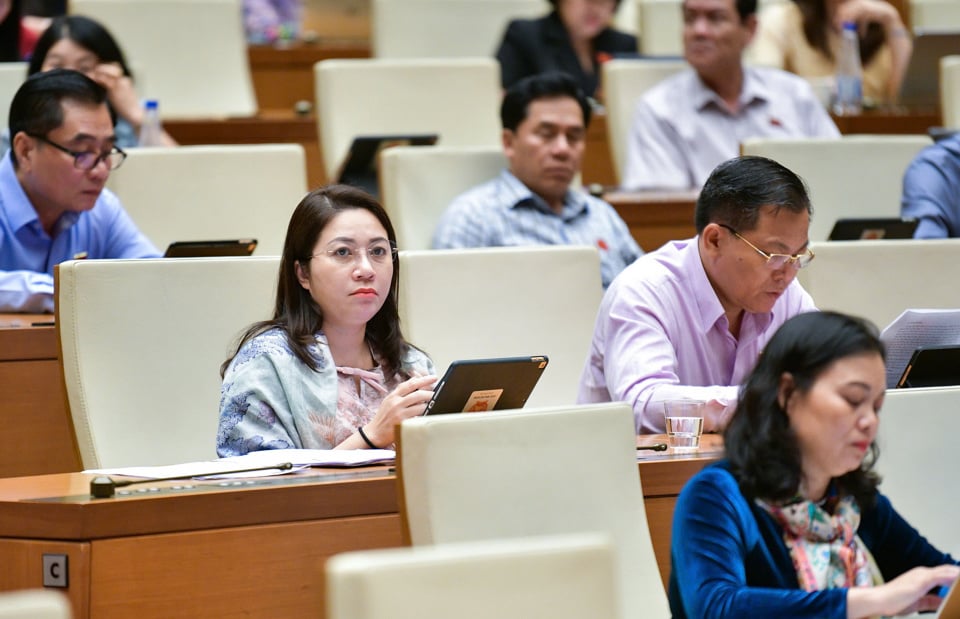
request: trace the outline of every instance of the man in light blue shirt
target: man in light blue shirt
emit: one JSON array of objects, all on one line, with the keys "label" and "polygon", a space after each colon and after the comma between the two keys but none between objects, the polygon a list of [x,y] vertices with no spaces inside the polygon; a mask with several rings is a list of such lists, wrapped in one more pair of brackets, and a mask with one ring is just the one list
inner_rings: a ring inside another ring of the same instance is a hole
[{"label": "man in light blue shirt", "polygon": [[618,273],[643,253],[624,222],[610,204],[569,187],[579,172],[584,149],[584,140],[591,113],[588,101],[573,78],[563,73],[555,72],[530,76],[508,89],[501,106],[502,140],[509,166],[498,177],[455,198],[442,217],[434,233],[433,247],[438,249],[503,246],[546,245],[588,245],[599,250],[603,287],[608,286]]},{"label": "man in light blue shirt", "polygon": [[908,167],[904,176],[901,215],[906,218],[914,218],[919,221],[914,238],[949,238],[960,237],[960,131],[922,150]]},{"label": "man in light blue shirt", "polygon": [[117,197],[104,187],[111,170],[119,167],[126,155],[115,146],[114,128],[106,103],[106,90],[80,72],[53,69],[27,78],[11,102],[9,128],[13,143],[0,162],[0,312],[52,312],[54,308],[53,267],[64,260],[83,258],[134,258],[159,256],[157,249],[137,228],[123,209]]}]

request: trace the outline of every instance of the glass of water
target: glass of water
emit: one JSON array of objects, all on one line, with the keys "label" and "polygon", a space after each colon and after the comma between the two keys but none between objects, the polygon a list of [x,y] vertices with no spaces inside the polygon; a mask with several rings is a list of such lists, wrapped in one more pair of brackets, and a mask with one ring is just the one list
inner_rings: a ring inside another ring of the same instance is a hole
[{"label": "glass of water", "polygon": [[670,444],[674,451],[696,451],[699,447],[702,433],[705,402],[698,400],[683,399],[685,400],[670,400],[664,401],[665,428]]}]

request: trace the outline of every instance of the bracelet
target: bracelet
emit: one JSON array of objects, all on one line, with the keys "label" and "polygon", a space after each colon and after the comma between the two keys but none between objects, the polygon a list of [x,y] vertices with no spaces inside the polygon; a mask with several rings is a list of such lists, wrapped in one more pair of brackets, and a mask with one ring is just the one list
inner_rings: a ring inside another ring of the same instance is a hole
[{"label": "bracelet", "polygon": [[358,426],[357,429],[359,435],[368,446],[371,449],[381,449],[375,445],[368,437],[364,431],[362,426]]}]

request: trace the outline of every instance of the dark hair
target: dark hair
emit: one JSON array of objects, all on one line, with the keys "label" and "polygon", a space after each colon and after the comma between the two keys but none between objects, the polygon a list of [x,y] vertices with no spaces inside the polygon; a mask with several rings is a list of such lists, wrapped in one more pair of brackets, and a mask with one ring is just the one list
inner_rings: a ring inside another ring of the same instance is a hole
[{"label": "dark hair", "polygon": [[558,71],[551,71],[532,75],[518,81],[508,88],[501,103],[500,114],[502,127],[511,131],[516,131],[519,125],[526,119],[530,103],[537,100],[565,97],[573,98],[579,105],[583,113],[584,128],[588,126],[591,118],[591,108],[586,95],[572,76]]},{"label": "dark hair", "polygon": [[812,208],[805,184],[799,176],[777,162],[767,158],[754,156],[744,156],[728,160],[715,168],[705,183],[698,197],[695,210],[695,226],[698,234],[710,223],[719,223],[727,225],[739,232],[752,230],[756,227],[762,207],[772,206],[777,210],[784,208],[795,213],[806,212],[812,214]]},{"label": "dark hair", "polygon": [[[797,495],[802,475],[799,446],[785,410],[779,403],[780,382],[784,373],[791,373],[797,393],[807,393],[825,370],[837,360],[861,354],[876,354],[885,360],[885,350],[875,327],[866,320],[833,312],[811,312],[794,316],[781,326],[766,346],[755,367],[740,390],[739,403],[724,433],[724,443],[731,470],[746,497],[785,502]],[[860,468],[845,474],[835,480],[840,491],[853,496],[861,507],[873,505],[880,477],[872,470],[879,453],[873,442]]]},{"label": "dark hair", "polygon": [[[289,222],[279,268],[275,307],[272,319],[252,324],[241,337],[237,349],[254,337],[273,328],[280,328],[285,332],[291,349],[298,358],[313,370],[319,370],[317,360],[307,349],[315,342],[315,333],[323,327],[323,313],[308,291],[301,286],[296,273],[296,264],[309,271],[312,251],[324,228],[340,213],[352,209],[364,209],[373,214],[385,229],[391,244],[396,245],[396,234],[386,212],[376,199],[360,189],[345,185],[331,185],[314,190],[306,195],[295,209]],[[410,345],[405,342],[400,329],[398,306],[399,262],[394,260],[393,274],[388,294],[381,308],[367,324],[366,339],[382,364],[385,378],[400,371],[402,356]],[[236,352],[221,365],[222,377]]]},{"label": "dark hair", "polygon": [[742,22],[748,17],[757,13],[758,4],[757,0],[735,0],[735,6]]},{"label": "dark hair", "polygon": [[[553,7],[558,8],[559,8],[559,4],[560,0],[549,0],[549,2]],[[621,1],[622,0],[615,0],[615,4],[614,5],[615,9],[620,6]]]},{"label": "dark hair", "polygon": [[[76,71],[64,69],[58,69],[29,76],[21,85],[11,101],[9,116],[9,132],[11,144],[18,133],[23,132],[28,134],[44,136],[61,125],[63,121],[63,112],[62,101],[68,100],[91,105],[106,105],[106,90],[94,81],[83,74]],[[11,156],[14,167],[18,165],[15,150],[11,148]]]},{"label": "dark hair", "polygon": [[[825,0],[794,0],[800,11],[801,15],[804,35],[810,46],[824,54],[830,60],[834,59],[833,53],[828,42],[828,32],[830,28],[830,21],[827,15]],[[884,44],[886,38],[883,28],[878,22],[869,23],[864,34],[859,38],[860,56],[863,63],[868,63]]]},{"label": "dark hair", "polygon": [[20,0],[11,0],[9,12],[6,16],[0,23],[0,62],[15,62],[21,60],[20,47],[21,12]]},{"label": "dark hair", "polygon": [[43,33],[38,40],[28,66],[28,76],[40,72],[49,51],[59,40],[68,39],[95,54],[101,63],[118,63],[125,75],[132,76],[119,45],[108,30],[98,22],[90,18],[78,15],[67,15],[54,18],[50,25]]}]

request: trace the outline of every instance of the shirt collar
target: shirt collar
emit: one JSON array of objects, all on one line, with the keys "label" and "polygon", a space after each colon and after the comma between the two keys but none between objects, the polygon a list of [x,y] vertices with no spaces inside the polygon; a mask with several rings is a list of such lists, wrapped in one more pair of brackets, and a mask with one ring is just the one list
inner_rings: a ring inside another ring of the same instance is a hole
[{"label": "shirt collar", "polygon": [[[12,230],[16,232],[26,227],[33,227],[38,233],[43,231],[38,215],[28,196],[25,192],[13,167],[11,152],[9,149],[0,162],[0,202],[3,206]],[[49,237],[54,238],[77,222],[80,216],[79,212],[67,211],[57,220]]]},{"label": "shirt collar", "polygon": [[[501,171],[500,178],[506,188],[506,192],[511,198],[510,204],[511,208],[524,207],[533,207],[545,213],[557,215],[540,195],[535,194],[523,183],[507,169]],[[568,189],[565,195],[560,216],[566,222],[589,211],[589,203],[585,194],[581,192]]]},{"label": "shirt collar", "polygon": [[[755,102],[766,102],[771,100],[772,94],[770,90],[761,78],[759,74],[750,67],[743,66],[743,82],[738,100],[738,108],[742,110]],[[712,104],[721,110],[727,110],[726,106],[718,94],[704,83],[698,74],[694,71],[694,84],[692,99],[697,110],[702,110]]]}]

